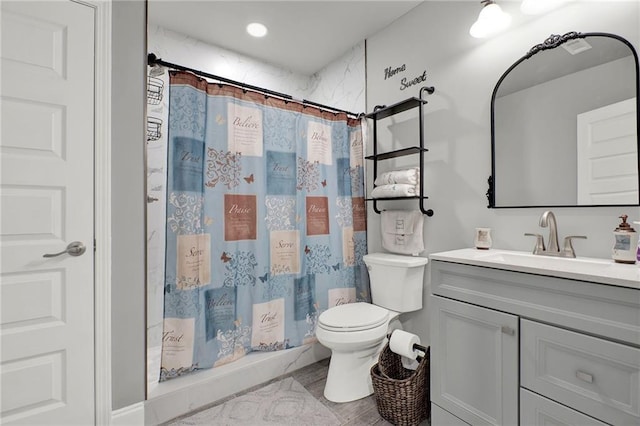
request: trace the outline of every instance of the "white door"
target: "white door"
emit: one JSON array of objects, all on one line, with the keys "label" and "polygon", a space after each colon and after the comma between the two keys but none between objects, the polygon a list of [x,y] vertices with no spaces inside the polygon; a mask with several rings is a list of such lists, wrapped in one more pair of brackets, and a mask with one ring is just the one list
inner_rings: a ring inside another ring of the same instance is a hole
[{"label": "white door", "polygon": [[432,341],[431,354],[431,401],[471,425],[502,425],[509,426],[518,424],[518,317],[516,316],[432,295],[430,321]]},{"label": "white door", "polygon": [[[0,191],[1,213],[0,229],[1,367],[1,424],[89,425],[94,423],[94,226],[94,153],[94,9],[71,1],[3,1],[1,5],[1,86]],[[45,258],[44,254],[61,252],[74,241],[84,244],[87,252],[78,256],[67,254]]]},{"label": "white door", "polygon": [[639,199],[638,184],[638,177],[636,107],[636,97],[577,115],[577,159],[578,169],[577,184],[579,205],[608,204],[637,204]]}]

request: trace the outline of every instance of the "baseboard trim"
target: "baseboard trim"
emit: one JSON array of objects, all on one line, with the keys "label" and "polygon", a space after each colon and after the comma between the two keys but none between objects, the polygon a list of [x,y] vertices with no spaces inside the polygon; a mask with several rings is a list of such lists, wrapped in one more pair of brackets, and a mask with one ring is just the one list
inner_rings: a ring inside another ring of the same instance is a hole
[{"label": "baseboard trim", "polygon": [[143,426],[145,417],[145,406],[144,402],[141,402],[113,411],[112,412],[110,425],[115,426]]}]

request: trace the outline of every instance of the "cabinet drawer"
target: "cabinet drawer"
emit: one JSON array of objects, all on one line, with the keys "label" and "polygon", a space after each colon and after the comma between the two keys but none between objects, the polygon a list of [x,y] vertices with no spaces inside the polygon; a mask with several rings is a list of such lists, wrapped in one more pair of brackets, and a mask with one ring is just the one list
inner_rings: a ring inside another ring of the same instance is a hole
[{"label": "cabinet drawer", "polygon": [[574,425],[587,426],[606,426],[606,424],[548,399],[540,396],[521,387],[520,394],[520,426],[545,426],[549,425],[558,426],[570,426]]},{"label": "cabinet drawer", "polygon": [[523,319],[521,323],[521,386],[608,423],[618,425],[640,425],[640,349]]}]

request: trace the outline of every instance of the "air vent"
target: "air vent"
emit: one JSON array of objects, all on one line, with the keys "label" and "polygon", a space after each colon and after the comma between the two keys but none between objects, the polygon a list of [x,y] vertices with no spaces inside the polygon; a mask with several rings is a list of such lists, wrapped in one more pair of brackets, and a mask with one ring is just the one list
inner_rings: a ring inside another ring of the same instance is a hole
[{"label": "air vent", "polygon": [[575,55],[590,49],[593,47],[583,39],[574,39],[566,42],[561,46],[571,54]]}]

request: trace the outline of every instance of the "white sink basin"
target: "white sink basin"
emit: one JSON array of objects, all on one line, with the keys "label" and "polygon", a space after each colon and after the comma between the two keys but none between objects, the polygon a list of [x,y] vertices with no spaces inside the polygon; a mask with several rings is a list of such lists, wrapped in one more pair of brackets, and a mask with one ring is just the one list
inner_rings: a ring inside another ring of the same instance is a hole
[{"label": "white sink basin", "polygon": [[523,252],[517,252],[497,251],[495,252],[490,252],[485,256],[479,257],[485,260],[502,264],[519,265],[527,267],[531,267],[542,268],[548,270],[570,270],[578,272],[591,273],[597,273],[605,269],[609,269],[615,265],[615,262],[609,260],[589,258],[568,258],[544,256]]},{"label": "white sink basin", "polygon": [[525,252],[502,250],[479,250],[473,248],[430,254],[431,259],[489,267],[500,269],[588,281],[634,288],[640,288],[640,264],[622,264],[616,263],[612,260],[582,257],[572,258],[565,258],[536,255]]}]

